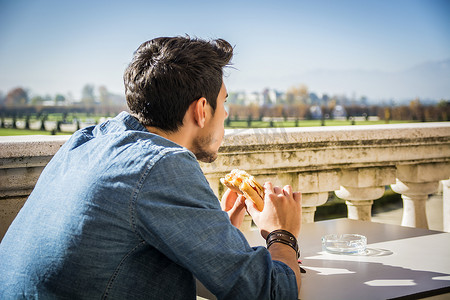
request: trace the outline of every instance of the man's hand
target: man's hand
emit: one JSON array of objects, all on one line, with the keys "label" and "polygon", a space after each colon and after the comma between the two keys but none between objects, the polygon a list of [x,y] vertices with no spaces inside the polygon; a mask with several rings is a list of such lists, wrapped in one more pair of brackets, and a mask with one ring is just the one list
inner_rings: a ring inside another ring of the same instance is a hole
[{"label": "man's hand", "polygon": [[265,239],[271,231],[279,229],[287,230],[295,236],[298,237],[300,232],[301,220],[301,193],[293,193],[291,186],[287,185],[282,189],[279,187],[273,187],[271,182],[266,182],[264,186],[265,190],[264,208],[262,212],[258,211],[256,207],[252,201],[247,198],[245,202],[247,209],[253,220],[261,231],[261,234]]},{"label": "man's hand", "polygon": [[[265,190],[264,208],[261,213],[253,202],[247,198],[245,202],[247,210],[252,217],[254,222],[259,228],[264,239],[266,239],[268,234],[274,230],[281,229],[288,231],[298,238],[300,232],[301,222],[301,193],[293,193],[291,186],[286,186],[282,189],[279,187],[273,187],[270,182],[266,182],[264,186]],[[296,276],[298,291],[300,293],[301,281],[300,269],[298,265],[297,254],[290,246],[280,243],[273,243],[269,249],[272,259],[286,263],[292,269]]]},{"label": "man's hand", "polygon": [[229,189],[227,189],[222,198],[221,203],[221,208],[228,213],[231,222],[235,227],[239,228],[243,221],[246,212],[245,207],[245,196],[239,195],[235,192]]}]

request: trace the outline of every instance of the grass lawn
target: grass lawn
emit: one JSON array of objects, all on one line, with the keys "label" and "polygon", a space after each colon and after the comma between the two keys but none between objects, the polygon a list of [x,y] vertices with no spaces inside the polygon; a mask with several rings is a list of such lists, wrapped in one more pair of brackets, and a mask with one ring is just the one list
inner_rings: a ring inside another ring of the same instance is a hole
[{"label": "grass lawn", "polygon": [[[29,135],[50,135],[53,133],[50,131],[30,130],[22,129],[2,128],[0,128],[0,129],[0,136],[10,136]],[[70,135],[73,133],[67,132],[58,132],[57,135]]]}]

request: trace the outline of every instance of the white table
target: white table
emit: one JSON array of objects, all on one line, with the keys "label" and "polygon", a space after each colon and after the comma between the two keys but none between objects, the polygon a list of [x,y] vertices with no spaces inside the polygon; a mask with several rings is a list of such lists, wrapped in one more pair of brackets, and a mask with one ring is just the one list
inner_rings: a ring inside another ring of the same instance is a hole
[{"label": "white table", "polygon": [[[302,283],[300,298],[305,300],[312,299],[316,300],[325,299],[416,299],[441,294],[450,293],[450,233],[444,233],[436,231],[345,219],[338,219],[302,225],[299,241],[301,252],[301,257],[306,274],[302,274]],[[322,251],[321,236],[330,233],[356,233],[366,236],[368,240],[368,249],[364,255],[352,255],[332,254]],[[245,235],[251,245],[264,245],[264,241],[260,236],[258,230]]]}]

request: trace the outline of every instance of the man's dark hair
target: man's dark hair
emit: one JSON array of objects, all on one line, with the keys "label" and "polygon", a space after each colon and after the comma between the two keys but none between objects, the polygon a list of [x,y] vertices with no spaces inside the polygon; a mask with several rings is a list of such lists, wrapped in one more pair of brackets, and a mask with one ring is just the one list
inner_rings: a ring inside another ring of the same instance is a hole
[{"label": "man's dark hair", "polygon": [[222,39],[207,41],[187,36],[188,37],[161,37],[142,43],[135,52],[132,61],[124,73],[125,94],[128,106],[134,116],[145,126],[153,126],[165,131],[177,131],[182,124],[185,114],[191,103],[204,96],[214,112],[216,108],[216,101],[223,82],[223,68],[230,63],[233,53],[233,47],[226,41]]}]

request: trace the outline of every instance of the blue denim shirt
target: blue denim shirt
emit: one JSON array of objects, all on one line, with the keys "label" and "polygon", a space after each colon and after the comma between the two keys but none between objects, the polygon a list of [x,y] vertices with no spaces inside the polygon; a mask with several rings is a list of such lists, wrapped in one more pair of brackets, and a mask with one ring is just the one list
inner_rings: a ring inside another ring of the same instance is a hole
[{"label": "blue denim shirt", "polygon": [[263,247],[250,247],[241,232],[231,225],[227,214],[221,210],[219,203],[203,174],[195,157],[190,151],[168,140],[150,133],[132,116],[124,112],[113,119],[99,125],[79,130],[63,146],[44,169],[32,193],[0,244],[0,299],[34,298],[51,299],[196,299],[195,277],[220,299],[297,299],[297,287],[293,271],[283,263],[271,260],[269,252]]}]

